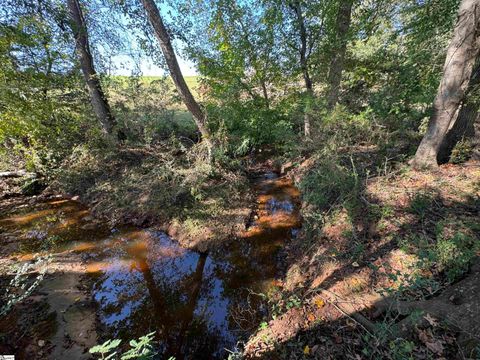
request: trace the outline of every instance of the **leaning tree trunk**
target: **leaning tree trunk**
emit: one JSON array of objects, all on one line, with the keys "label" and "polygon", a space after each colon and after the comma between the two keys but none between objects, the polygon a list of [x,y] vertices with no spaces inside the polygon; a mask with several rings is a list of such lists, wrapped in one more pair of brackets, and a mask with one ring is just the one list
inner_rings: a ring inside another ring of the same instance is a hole
[{"label": "leaning tree trunk", "polygon": [[304,134],[306,138],[310,137],[311,133],[311,117],[309,113],[310,109],[309,108],[313,98],[314,97],[313,84],[309,73],[307,55],[307,33],[302,13],[301,5],[299,1],[295,1],[289,4],[295,14],[299,32],[300,42],[300,47],[299,51],[300,55],[300,65],[304,81],[306,92],[306,102],[304,110]]},{"label": "leaning tree trunk", "polygon": [[192,115],[197,127],[201,134],[203,140],[211,152],[212,145],[209,132],[205,125],[206,115],[194,98],[189,89],[182,74],[168,33],[154,0],[141,0],[142,3],[146,11],[149,21],[154,29],[157,38],[160,44],[162,52],[164,56],[173,81],[179,94],[187,108]]},{"label": "leaning tree trunk", "polygon": [[461,104],[464,99],[471,79],[475,61],[479,54],[480,46],[479,26],[480,22],[480,0],[462,0],[458,14],[458,19],[454,29],[453,37],[448,48],[442,77],[433,106],[433,113],[430,119],[427,131],[418,148],[412,163],[413,167],[436,167],[438,163],[438,156],[441,148],[446,140],[447,132],[456,124]]},{"label": "leaning tree trunk", "polygon": [[[70,25],[75,38],[76,50],[80,63],[81,69],[89,91],[92,105],[96,116],[101,123],[103,131],[109,135],[113,134],[116,124],[116,120],[112,114],[107,100],[102,88],[97,74],[94,67],[92,55],[90,49],[87,30],[82,10],[80,5],[79,0],[67,0],[67,4],[70,14]],[[123,135],[120,131],[118,134],[119,139],[123,139]]]},{"label": "leaning tree trunk", "polygon": [[439,163],[444,163],[448,162],[453,149],[457,142],[463,139],[470,139],[475,151],[474,156],[478,154],[479,149],[477,144],[480,140],[479,125],[479,100],[474,96],[470,96],[471,92],[475,93],[480,85],[480,56],[476,61],[468,87],[467,93],[461,104],[457,119],[446,135],[445,139],[440,147],[437,158]]},{"label": "leaning tree trunk", "polygon": [[334,53],[332,58],[328,77],[329,89],[327,98],[328,100],[328,108],[331,109],[337,104],[339,98],[339,94],[346,51],[348,34],[350,28],[352,8],[353,6],[353,0],[340,1],[340,3],[336,23],[336,41]]},{"label": "leaning tree trunk", "polygon": [[475,160],[480,161],[480,114],[478,113],[477,112],[477,116],[474,121],[473,128],[473,133],[474,137],[472,142],[473,146],[473,151],[472,158]]}]

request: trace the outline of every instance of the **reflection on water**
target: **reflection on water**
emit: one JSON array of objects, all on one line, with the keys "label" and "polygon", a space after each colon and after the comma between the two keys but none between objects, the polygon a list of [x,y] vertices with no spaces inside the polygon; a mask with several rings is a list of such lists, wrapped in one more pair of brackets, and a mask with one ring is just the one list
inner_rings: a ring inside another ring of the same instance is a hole
[{"label": "reflection on water", "polygon": [[120,235],[117,239],[117,246],[105,248],[98,256],[107,258],[103,265],[94,287],[94,299],[98,302],[100,322],[111,337],[131,338],[155,330],[159,338],[163,340],[163,351],[180,359],[185,354],[194,358],[211,358],[212,354],[220,355],[224,348],[234,348],[236,336],[229,323],[228,308],[232,301],[226,293],[221,277],[229,268],[228,264],[216,261],[205,254],[201,254],[183,249],[163,233],[155,231],[136,232],[137,239],[128,241]]},{"label": "reflection on water", "polygon": [[[58,201],[46,203],[0,219],[0,226],[8,231],[20,229],[28,251],[68,249],[84,253],[87,259],[87,270],[94,280],[92,295],[98,306],[99,332],[106,338],[132,339],[154,331],[161,345],[161,352],[165,357],[174,356],[178,359],[209,359],[226,357],[225,349],[234,349],[237,343],[257,327],[263,316],[261,298],[253,293],[266,292],[281,274],[278,264],[278,255],[286,240],[296,235],[301,222],[297,205],[298,191],[289,179],[278,178],[275,173],[264,173],[257,177],[254,185],[258,195],[255,215],[244,235],[210,254],[194,252],[184,249],[162,232],[151,230],[123,229],[111,231],[105,225],[93,223],[88,211],[78,203],[71,201]],[[52,247],[53,238],[60,243]]]},{"label": "reflection on water", "polygon": [[0,218],[0,234],[3,242],[5,238],[13,236],[15,244],[19,250],[14,252],[29,253],[35,253],[44,251],[55,252],[71,249],[81,243],[88,247],[97,240],[107,237],[111,232],[105,224],[94,223],[87,208],[78,202],[64,199],[62,200],[54,200],[36,203],[35,205],[22,207],[11,213]]}]

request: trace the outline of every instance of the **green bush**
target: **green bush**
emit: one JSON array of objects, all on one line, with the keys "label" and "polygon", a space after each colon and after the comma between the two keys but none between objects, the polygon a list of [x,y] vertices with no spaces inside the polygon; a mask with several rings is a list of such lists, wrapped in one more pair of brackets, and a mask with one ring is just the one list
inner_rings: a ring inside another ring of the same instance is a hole
[{"label": "green bush", "polygon": [[246,154],[251,148],[266,146],[280,150],[285,150],[285,148],[289,148],[294,141],[296,136],[293,126],[293,120],[286,116],[281,106],[270,109],[256,106],[253,102],[231,102],[220,107],[214,104],[209,104],[207,108],[209,116],[209,122],[211,129],[214,133],[223,133],[228,139],[228,147],[227,152],[235,156]]},{"label": "green bush", "polygon": [[456,164],[464,163],[465,162],[470,159],[473,153],[473,146],[472,142],[468,139],[463,139],[459,141],[458,141],[452,151],[450,158],[450,162]]},{"label": "green bush", "polygon": [[480,243],[473,238],[461,232],[456,232],[453,237],[445,238],[441,236],[434,247],[430,251],[430,256],[438,265],[440,270],[445,272],[447,279],[451,282],[456,280],[464,274],[468,269],[477,252],[480,248]]},{"label": "green bush", "polygon": [[358,197],[361,190],[359,177],[353,163],[347,165],[346,159],[331,156],[321,159],[315,166],[303,179],[300,185],[305,201],[321,210],[327,210],[329,207],[341,204],[352,210],[359,205],[358,201]]}]

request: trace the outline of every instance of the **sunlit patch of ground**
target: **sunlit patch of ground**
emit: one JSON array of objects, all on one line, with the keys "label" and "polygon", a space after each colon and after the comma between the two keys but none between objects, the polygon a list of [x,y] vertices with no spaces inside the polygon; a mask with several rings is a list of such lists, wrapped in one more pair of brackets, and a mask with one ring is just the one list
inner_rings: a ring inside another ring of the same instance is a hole
[{"label": "sunlit patch of ground", "polygon": [[[440,237],[447,239],[454,237],[459,231],[480,243],[480,229],[478,225],[480,190],[480,170],[478,165],[470,164],[465,166],[451,165],[441,166],[437,172],[424,173],[407,170],[402,173],[369,179],[364,192],[364,202],[374,210],[373,215],[366,211],[360,223],[352,222],[346,210],[337,210],[326,215],[324,228],[319,228],[315,241],[304,252],[299,252],[298,247],[304,249],[305,238],[303,234],[297,238],[297,246],[290,247],[294,261],[284,281],[277,285],[285,298],[298,298],[300,303],[269,322],[253,336],[247,344],[245,352],[248,358],[279,359],[322,358],[342,358],[348,353],[352,356],[361,351],[362,337],[365,333],[362,323],[355,318],[358,314],[368,319],[370,310],[381,298],[383,291],[414,299],[424,296],[437,296],[446,286],[443,273],[438,271],[434,266],[432,270],[420,268],[417,246],[432,246],[421,242],[432,242],[441,222],[443,228]],[[458,349],[444,342],[444,354],[451,354]],[[411,283],[417,277],[427,282]],[[440,289],[435,288],[436,283],[440,283]],[[432,334],[430,341],[436,341]],[[419,347],[419,355],[423,350]]]}]

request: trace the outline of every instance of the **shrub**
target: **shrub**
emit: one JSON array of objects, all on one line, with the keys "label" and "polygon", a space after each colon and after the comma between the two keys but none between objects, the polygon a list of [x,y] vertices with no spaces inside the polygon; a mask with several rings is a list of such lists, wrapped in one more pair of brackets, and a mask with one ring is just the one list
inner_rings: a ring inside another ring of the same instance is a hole
[{"label": "shrub", "polygon": [[459,141],[458,141],[452,151],[450,158],[450,162],[456,164],[464,163],[465,162],[470,159],[473,153],[473,146],[472,142],[468,139],[463,139]]},{"label": "shrub", "polygon": [[304,195],[304,199],[310,204],[321,210],[325,210],[332,206],[340,204],[345,205],[348,209],[353,210],[359,205],[358,198],[360,191],[360,186],[359,177],[353,162],[349,166],[340,158],[332,156],[320,160],[314,168],[305,176],[300,185],[301,190]]},{"label": "shrub", "polygon": [[447,277],[447,280],[451,282],[456,280],[464,274],[468,269],[472,261],[476,255],[476,251],[480,249],[479,244],[471,237],[461,232],[457,232],[452,237],[448,238],[440,237],[435,246],[430,252],[431,256],[438,265],[440,271],[444,271]]}]

